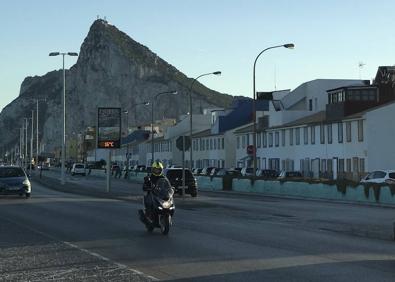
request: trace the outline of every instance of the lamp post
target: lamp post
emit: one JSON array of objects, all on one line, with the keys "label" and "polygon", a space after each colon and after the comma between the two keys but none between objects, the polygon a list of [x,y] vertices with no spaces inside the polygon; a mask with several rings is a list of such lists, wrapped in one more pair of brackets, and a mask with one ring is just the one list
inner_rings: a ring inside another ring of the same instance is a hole
[{"label": "lamp post", "polygon": [[61,184],[64,185],[65,183],[65,158],[66,128],[66,120],[65,115],[66,117],[65,96],[66,89],[65,74],[64,62],[65,60],[65,55],[74,56],[78,56],[78,53],[72,52],[63,53],[57,52],[52,52],[48,55],[51,56],[55,56],[62,55],[63,57],[63,93],[62,97],[63,115],[62,114],[63,128],[62,144],[61,155]]},{"label": "lamp post", "polygon": [[267,48],[260,52],[256,58],[255,59],[253,67],[253,149],[253,174],[254,178],[256,175],[257,165],[256,144],[256,130],[257,132],[256,123],[256,100],[255,79],[255,71],[256,63],[261,54],[268,50],[276,48],[280,48],[282,47],[290,49],[294,49],[294,44],[292,43],[288,43],[290,44],[286,44],[274,46]]},{"label": "lamp post", "polygon": [[[129,134],[128,135],[129,123],[129,117],[128,119],[129,114],[129,110],[126,110],[122,112],[125,114],[126,114],[126,138],[127,138]],[[129,168],[129,145],[127,142],[126,147],[126,158],[127,172]],[[148,101],[145,101],[145,102],[133,104],[130,108],[130,110],[137,106],[141,105],[145,105],[146,106],[150,104]]]},{"label": "lamp post", "polygon": [[151,163],[155,162],[154,161],[154,140],[153,142],[154,136],[153,130],[154,116],[154,102],[159,96],[167,94],[177,95],[179,93],[176,91],[164,91],[166,92],[161,92],[156,94],[152,99],[151,104]]},{"label": "lamp post", "polygon": [[29,118],[24,118],[24,132],[25,142],[24,146],[25,151],[24,160],[24,169],[27,170],[28,151],[28,122]]},{"label": "lamp post", "polygon": [[192,163],[193,155],[192,136],[192,91],[194,83],[201,77],[211,75],[221,75],[221,71],[214,71],[216,72],[207,73],[200,75],[193,80],[189,91],[189,106],[190,124],[190,130],[189,135],[191,144],[190,151],[190,164],[189,166],[192,172]]},{"label": "lamp post", "polygon": [[32,167],[33,151],[33,144],[34,128],[34,110],[32,110],[31,113],[31,132],[30,147],[30,151],[29,168],[29,172],[31,175]]},{"label": "lamp post", "polygon": [[39,129],[39,101],[46,101],[46,99],[36,99],[36,167],[37,167],[39,155],[39,133],[38,135]]}]

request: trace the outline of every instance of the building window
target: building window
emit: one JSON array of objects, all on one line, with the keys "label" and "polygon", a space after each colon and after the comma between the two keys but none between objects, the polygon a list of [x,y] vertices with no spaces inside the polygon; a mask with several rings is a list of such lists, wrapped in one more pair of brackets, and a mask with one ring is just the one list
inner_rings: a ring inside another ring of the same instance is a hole
[{"label": "building window", "polygon": [[325,126],[326,125],[322,124],[320,126],[320,143],[323,144],[325,143]]},{"label": "building window", "polygon": [[338,143],[343,143],[343,124],[344,123],[340,122],[338,124]]},{"label": "building window", "polygon": [[282,146],[285,146],[285,130],[283,130],[285,129],[281,130],[281,136],[282,142]]},{"label": "building window", "polygon": [[344,159],[338,159],[338,172],[340,173],[344,173]]},{"label": "building window", "polygon": [[267,146],[267,133],[265,130],[263,133],[263,137],[262,144],[265,149]]},{"label": "building window", "polygon": [[242,148],[246,148],[246,135],[242,135]]},{"label": "building window", "polygon": [[351,173],[351,159],[346,159],[347,172],[350,173]]},{"label": "building window", "polygon": [[351,142],[352,138],[351,137],[351,122],[349,121],[347,122],[346,123],[346,140],[347,142]]},{"label": "building window", "polygon": [[321,159],[321,169],[320,169],[322,173],[325,173],[327,170],[326,163],[327,165],[326,159]]},{"label": "building window", "polygon": [[353,160],[353,172],[359,172],[359,161],[358,157],[355,157],[351,160]]},{"label": "building window", "polygon": [[358,120],[358,141],[361,142],[364,140],[363,127],[363,120]]},{"label": "building window", "polygon": [[273,132],[270,132],[269,135],[269,147],[273,147]]},{"label": "building window", "polygon": [[222,149],[224,149],[225,145],[224,147],[224,139],[223,137],[221,141],[222,145]]},{"label": "building window", "polygon": [[260,148],[261,146],[261,134],[259,133],[256,134],[257,142],[257,147]]},{"label": "building window", "polygon": [[210,144],[210,150],[213,150],[213,141],[211,138],[209,142]]},{"label": "building window", "polygon": [[276,131],[275,134],[275,146],[278,147],[279,147],[279,131]]},{"label": "building window", "polygon": [[290,128],[289,131],[289,143],[291,147],[293,144],[293,128]]},{"label": "building window", "polygon": [[332,124],[328,124],[327,127],[328,143],[328,144],[332,144]]},{"label": "building window", "polygon": [[315,144],[315,126],[311,126],[310,128],[311,134],[311,144]]},{"label": "building window", "polygon": [[250,134],[246,134],[246,138],[247,142],[246,140],[248,146],[249,144],[250,146]]},{"label": "building window", "polygon": [[361,173],[365,173],[365,160],[364,158],[360,158],[359,161],[359,168]]},{"label": "building window", "polygon": [[308,127],[304,127],[303,129],[304,137],[304,144],[308,144]]},{"label": "building window", "polygon": [[312,111],[313,109],[313,103],[312,99],[309,99],[309,111]]},{"label": "building window", "polygon": [[216,150],[217,148],[217,139],[215,138],[214,137],[213,144],[214,142],[213,146],[214,148],[212,149]]},{"label": "building window", "polygon": [[300,128],[296,128],[295,130],[296,140],[296,145],[300,145]]},{"label": "building window", "polygon": [[237,149],[240,149],[240,136],[237,136]]}]

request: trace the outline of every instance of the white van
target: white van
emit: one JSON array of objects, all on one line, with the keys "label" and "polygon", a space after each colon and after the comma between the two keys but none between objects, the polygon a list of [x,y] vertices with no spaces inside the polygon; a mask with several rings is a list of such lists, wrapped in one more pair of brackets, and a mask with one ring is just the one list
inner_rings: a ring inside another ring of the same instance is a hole
[{"label": "white van", "polygon": [[82,174],[80,175],[86,176],[86,169],[85,164],[81,163],[74,163],[71,170],[71,173],[73,176],[77,174]]}]

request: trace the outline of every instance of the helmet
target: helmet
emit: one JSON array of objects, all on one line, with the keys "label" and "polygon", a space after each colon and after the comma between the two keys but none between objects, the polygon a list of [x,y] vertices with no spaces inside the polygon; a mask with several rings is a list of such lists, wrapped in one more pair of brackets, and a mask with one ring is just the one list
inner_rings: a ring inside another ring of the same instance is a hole
[{"label": "helmet", "polygon": [[157,161],[155,161],[152,165],[152,173],[154,176],[158,176],[162,175],[163,168],[163,164],[161,162]]}]

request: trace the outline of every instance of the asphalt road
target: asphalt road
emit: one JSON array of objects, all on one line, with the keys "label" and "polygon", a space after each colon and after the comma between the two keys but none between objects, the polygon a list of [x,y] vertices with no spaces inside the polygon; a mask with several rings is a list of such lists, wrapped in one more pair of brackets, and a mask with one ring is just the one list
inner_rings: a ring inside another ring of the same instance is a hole
[{"label": "asphalt road", "polygon": [[[392,238],[395,209],[324,202],[274,198],[248,195],[202,193],[198,198],[176,199],[177,210],[174,219],[174,224],[168,236],[163,236],[157,229],[152,235],[146,232],[136,216],[141,205],[138,199],[125,201],[90,197],[59,192],[34,183],[32,199],[9,196],[0,197],[0,281],[144,281],[151,280],[216,281],[395,281],[395,243]],[[89,182],[90,178],[74,179],[78,182]]]}]

